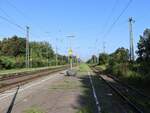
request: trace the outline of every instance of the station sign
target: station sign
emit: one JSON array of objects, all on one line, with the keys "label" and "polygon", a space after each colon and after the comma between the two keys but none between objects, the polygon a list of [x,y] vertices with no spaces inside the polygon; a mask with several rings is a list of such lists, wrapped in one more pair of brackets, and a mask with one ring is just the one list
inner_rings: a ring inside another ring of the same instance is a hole
[{"label": "station sign", "polygon": [[71,57],[73,53],[72,49],[69,49],[68,53]]}]

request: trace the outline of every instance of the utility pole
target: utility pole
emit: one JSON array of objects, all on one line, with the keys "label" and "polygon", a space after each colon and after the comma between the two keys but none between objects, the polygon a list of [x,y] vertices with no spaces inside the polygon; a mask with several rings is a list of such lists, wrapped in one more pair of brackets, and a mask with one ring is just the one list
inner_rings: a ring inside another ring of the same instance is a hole
[{"label": "utility pole", "polygon": [[49,50],[47,46],[47,66],[49,66]]},{"label": "utility pole", "polygon": [[103,53],[105,53],[106,46],[104,45],[107,43],[103,42]]},{"label": "utility pole", "polygon": [[62,54],[62,64],[64,61],[64,56]]},{"label": "utility pole", "polygon": [[34,49],[30,48],[30,67],[32,68],[33,55],[33,52],[32,54],[33,50]]},{"label": "utility pole", "polygon": [[55,57],[56,67],[58,64],[58,53],[57,55],[58,51],[57,42],[58,42],[58,38],[56,38],[56,53]]},{"label": "utility pole", "polygon": [[133,36],[132,23],[136,22],[131,18],[133,17],[130,17],[129,20],[129,28],[130,42],[130,52],[129,50],[130,57],[130,61],[134,61],[134,47],[133,40]]},{"label": "utility pole", "polygon": [[[58,65],[58,61],[57,48],[57,44],[56,45],[56,54],[55,58],[56,66]],[[55,42],[57,43],[57,41]],[[57,39],[56,38],[56,40],[57,40]]]},{"label": "utility pole", "polygon": [[30,27],[26,26],[26,68],[29,68],[29,28]]},{"label": "utility pole", "polygon": [[94,55],[93,57],[93,65],[94,63]]}]

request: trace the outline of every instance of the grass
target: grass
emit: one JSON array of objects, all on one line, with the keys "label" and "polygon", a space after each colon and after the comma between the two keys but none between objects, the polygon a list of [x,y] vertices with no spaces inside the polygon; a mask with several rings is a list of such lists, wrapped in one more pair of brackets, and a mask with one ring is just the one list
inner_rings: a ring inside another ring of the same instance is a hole
[{"label": "grass", "polygon": [[24,113],[46,113],[44,111],[37,107],[32,107],[28,109],[23,112]]},{"label": "grass", "polygon": [[99,70],[105,71],[107,67],[106,66],[108,65],[97,65],[96,68],[101,69]]},{"label": "grass", "polygon": [[10,74],[20,73],[25,72],[30,72],[34,71],[47,69],[51,69],[63,66],[61,65],[59,66],[54,66],[46,67],[32,68],[27,69],[27,68],[16,69],[4,70],[0,70],[0,76],[4,76]]},{"label": "grass", "polygon": [[81,72],[86,72],[91,71],[91,70],[87,64],[82,63],[81,65],[80,63],[79,70]]},{"label": "grass", "polygon": [[82,108],[78,111],[76,112],[79,113],[93,113],[89,110],[91,109],[87,106],[86,106]]},{"label": "grass", "polygon": [[61,82],[52,84],[49,88],[51,90],[72,90],[81,89],[82,85],[81,82],[71,78],[67,77],[64,77],[66,78],[62,81]]},{"label": "grass", "polygon": [[93,97],[92,92],[91,86],[89,82],[88,72],[91,72],[91,70],[88,65],[83,63],[84,64],[80,64],[78,72],[78,75],[80,79],[81,84],[82,82],[82,87],[83,91],[82,89],[82,94],[80,98],[80,101],[84,101],[82,102],[81,103],[81,109],[80,107],[76,113],[95,113],[96,108],[95,107],[95,102]]},{"label": "grass", "polygon": [[94,100],[93,99],[91,87],[89,83],[89,79],[87,73],[89,71],[91,71],[87,64],[80,64],[77,70],[78,70],[78,73],[76,77],[65,77],[65,79],[59,82],[53,84],[48,88],[52,91],[58,90],[73,91],[80,91],[81,93],[81,95],[80,95],[78,100],[81,107],[79,108],[78,109],[76,113],[93,113],[93,110],[96,109],[92,107],[95,106]]},{"label": "grass", "polygon": [[[99,100],[102,111],[102,113],[110,113],[114,112],[118,113],[117,111],[118,107],[114,108],[115,104],[113,107],[111,102],[115,103],[119,103],[120,102],[116,102],[121,100],[118,100],[118,98],[115,94],[111,94],[114,96],[110,96],[108,95],[110,91],[106,89],[109,89],[109,87],[105,84],[103,80],[99,79],[100,78],[96,75],[92,74],[91,77],[93,81],[93,82],[96,92],[98,100]],[[82,75],[80,76],[82,80],[81,81],[83,85],[83,87],[85,87],[83,91],[83,97],[82,97],[85,102],[84,105],[75,113],[97,113],[97,109],[95,103],[94,97],[93,97],[91,85],[88,77],[87,74],[88,71],[91,71],[87,64],[81,64],[79,67],[79,71],[78,73]],[[98,67],[100,67],[101,69],[101,66]],[[103,66],[104,67],[103,65],[102,68]]]},{"label": "grass", "polygon": [[[136,72],[137,71],[132,70],[129,68],[128,67],[126,71],[121,68],[122,67],[116,67],[118,68],[114,68],[113,72],[112,72],[114,76],[115,76],[125,83],[129,85],[133,86],[141,90],[141,91],[147,95],[148,95],[148,93],[146,94],[145,92],[149,92],[144,90],[148,90],[145,88],[149,88],[145,85],[144,84],[142,79],[142,75],[141,77],[140,73]],[[144,106],[143,109],[145,108],[146,109],[150,107],[150,103],[146,100],[142,98],[138,97],[130,97],[131,99],[135,101]],[[100,70],[102,69],[99,69],[102,67],[98,66],[95,67],[100,67],[100,68],[96,68]],[[115,72],[117,73],[114,73]]]}]

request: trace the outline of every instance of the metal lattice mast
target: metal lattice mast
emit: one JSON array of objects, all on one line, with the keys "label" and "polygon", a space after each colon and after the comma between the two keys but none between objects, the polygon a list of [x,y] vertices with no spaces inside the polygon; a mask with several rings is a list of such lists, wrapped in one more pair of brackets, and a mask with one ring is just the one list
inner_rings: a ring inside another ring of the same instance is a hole
[{"label": "metal lattice mast", "polygon": [[107,52],[105,51],[106,47],[106,45],[105,47],[106,42],[103,42],[103,53]]},{"label": "metal lattice mast", "polygon": [[29,68],[29,28],[30,27],[26,26],[26,68]]},{"label": "metal lattice mast", "polygon": [[129,50],[130,54],[130,61],[134,61],[134,48],[133,39],[133,35],[132,24],[134,21],[131,16],[129,19],[129,28],[130,42],[130,52]]},{"label": "metal lattice mast", "polygon": [[[58,51],[57,44],[56,45],[56,53],[55,57],[56,67],[58,64]],[[55,39],[57,40],[57,38]],[[57,41],[55,42],[57,43]]]}]

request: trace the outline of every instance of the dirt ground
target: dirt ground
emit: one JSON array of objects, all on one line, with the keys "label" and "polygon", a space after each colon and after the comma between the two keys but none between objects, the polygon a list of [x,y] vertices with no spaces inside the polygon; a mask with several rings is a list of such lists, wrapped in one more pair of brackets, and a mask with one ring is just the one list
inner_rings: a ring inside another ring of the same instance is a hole
[{"label": "dirt ground", "polygon": [[[73,77],[63,76],[65,75],[65,71],[49,75],[44,77],[27,84],[21,87],[20,92],[19,92],[14,105],[12,113],[97,113],[97,109],[95,104],[95,100],[94,100],[91,86],[88,74],[88,72],[82,69],[83,70],[79,70],[77,76]],[[109,88],[103,81],[99,79],[99,77],[95,75],[91,72],[91,77],[93,81],[96,92],[100,105],[102,112],[100,113],[132,113],[128,108],[124,102]],[[6,111],[13,96],[14,92],[13,91],[12,95],[9,94],[11,91],[4,92],[5,98],[0,93],[0,113],[6,113]],[[14,91],[16,89],[12,89]]]},{"label": "dirt ground", "polygon": [[[59,73],[56,74],[57,77],[54,80],[50,79],[43,83],[38,85],[39,86],[32,87],[29,89],[19,93],[14,106],[13,109],[12,113],[35,113],[33,112],[40,113],[76,113],[80,107],[80,103],[78,98],[82,95],[82,85],[78,77],[67,77],[63,75],[65,74]],[[6,108],[1,110],[0,113],[5,113],[8,104],[4,104]],[[9,97],[9,99],[4,100],[4,103],[9,103],[8,100],[10,101],[12,97]],[[2,104],[1,102],[0,104]]]}]

